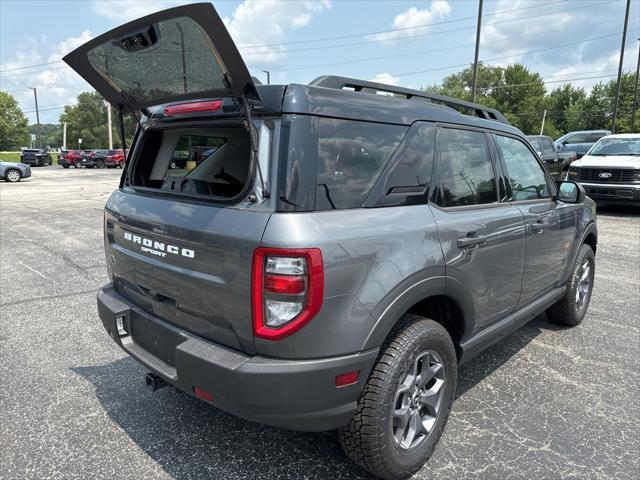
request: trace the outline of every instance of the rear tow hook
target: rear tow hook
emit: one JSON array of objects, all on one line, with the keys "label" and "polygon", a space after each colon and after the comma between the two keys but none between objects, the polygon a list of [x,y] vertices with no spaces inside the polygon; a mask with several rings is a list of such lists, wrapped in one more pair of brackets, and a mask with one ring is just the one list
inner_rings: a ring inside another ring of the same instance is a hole
[{"label": "rear tow hook", "polygon": [[167,386],[168,384],[164,379],[157,375],[153,373],[146,373],[145,378],[145,382],[147,387],[150,391],[154,392],[159,389]]}]

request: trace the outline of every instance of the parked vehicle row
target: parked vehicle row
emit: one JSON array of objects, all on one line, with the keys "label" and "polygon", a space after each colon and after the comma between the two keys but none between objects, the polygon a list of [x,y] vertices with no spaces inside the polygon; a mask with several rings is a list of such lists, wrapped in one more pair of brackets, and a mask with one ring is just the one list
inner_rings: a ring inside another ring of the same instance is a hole
[{"label": "parked vehicle row", "polygon": [[73,167],[78,168],[82,167],[89,168],[122,168],[126,157],[126,152],[122,149],[114,149],[110,150],[104,149],[98,149],[94,150],[63,150],[58,156],[58,164],[65,168]]}]

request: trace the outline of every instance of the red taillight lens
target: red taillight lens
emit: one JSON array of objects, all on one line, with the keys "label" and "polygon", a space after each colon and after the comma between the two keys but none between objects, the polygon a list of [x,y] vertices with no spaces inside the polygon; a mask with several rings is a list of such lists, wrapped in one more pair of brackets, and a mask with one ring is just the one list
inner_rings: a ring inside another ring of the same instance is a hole
[{"label": "red taillight lens", "polygon": [[276,293],[292,295],[295,294],[303,294],[305,289],[305,278],[300,276],[266,274],[264,278],[264,290],[265,290],[271,293]]},{"label": "red taillight lens", "polygon": [[223,102],[222,100],[211,100],[209,101],[202,101],[173,105],[168,106],[164,108],[164,116],[173,116],[194,113],[212,112],[221,109]]},{"label": "red taillight lens", "polygon": [[259,247],[254,251],[252,270],[252,300],[254,336],[265,339],[278,340],[287,337],[300,329],[318,313],[322,304],[324,281],[323,261],[321,252],[318,248],[304,249],[284,249]]}]

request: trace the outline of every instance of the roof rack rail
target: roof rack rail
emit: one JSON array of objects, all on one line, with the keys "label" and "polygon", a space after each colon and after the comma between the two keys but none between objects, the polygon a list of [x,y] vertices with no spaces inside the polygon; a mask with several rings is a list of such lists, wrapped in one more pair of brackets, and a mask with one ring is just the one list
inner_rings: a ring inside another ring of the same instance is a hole
[{"label": "roof rack rail", "polygon": [[403,96],[407,99],[417,98],[442,104],[452,108],[463,108],[472,112],[478,117],[484,119],[497,121],[504,124],[511,125],[509,121],[498,110],[470,102],[438,94],[373,82],[345,77],[328,75],[329,76],[321,76],[313,80],[309,85],[341,90],[345,89],[352,89],[357,92],[375,94],[382,92]]}]

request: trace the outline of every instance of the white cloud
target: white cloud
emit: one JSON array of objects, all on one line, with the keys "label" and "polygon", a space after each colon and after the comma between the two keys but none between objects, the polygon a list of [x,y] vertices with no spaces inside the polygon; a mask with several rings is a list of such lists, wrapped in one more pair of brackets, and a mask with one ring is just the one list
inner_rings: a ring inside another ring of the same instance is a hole
[{"label": "white cloud", "polygon": [[392,40],[413,35],[420,35],[425,33],[429,30],[429,25],[446,17],[451,11],[451,7],[447,0],[432,0],[430,6],[421,10],[413,6],[407,10],[395,16],[394,20],[391,24],[391,28],[397,30],[378,34],[371,36],[377,40]]},{"label": "white cloud", "polygon": [[390,74],[391,73],[384,72],[383,73],[379,73],[374,77],[369,80],[373,82],[386,84],[394,86],[399,86],[401,79]]},{"label": "white cloud", "polygon": [[330,0],[309,0],[292,2],[280,0],[246,0],[234,10],[231,18],[227,17],[223,19],[233,39],[247,63],[262,65],[272,63],[280,59],[285,55],[286,47],[281,45],[273,45],[285,42],[288,32],[307,26],[315,16],[329,9],[331,5]]},{"label": "white cloud", "polygon": [[[85,30],[79,36],[69,37],[55,44],[50,44],[45,37],[41,37],[37,40],[29,38],[26,43],[27,49],[15,51],[12,57],[0,66],[0,70],[10,70],[0,74],[0,87],[13,94],[29,117],[31,122],[35,122],[34,104],[33,93],[28,87],[36,87],[38,92],[38,101],[41,112],[41,122],[46,123],[55,123],[63,108],[51,109],[61,105],[71,103],[80,92],[93,90],[76,73],[59,60],[68,53],[92,38],[91,31]],[[32,68],[22,68],[45,63],[51,64]]]}]

